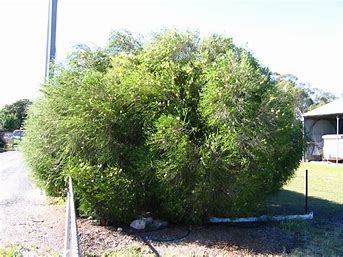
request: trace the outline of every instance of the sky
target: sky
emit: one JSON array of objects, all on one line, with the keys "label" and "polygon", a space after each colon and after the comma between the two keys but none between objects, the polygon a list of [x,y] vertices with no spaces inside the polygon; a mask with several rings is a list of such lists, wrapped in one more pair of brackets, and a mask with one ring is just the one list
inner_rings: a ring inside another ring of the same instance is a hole
[{"label": "sky", "polygon": [[[147,35],[165,28],[184,30],[196,30],[204,37],[214,33],[226,35],[232,37],[235,43],[250,50],[261,63],[272,71],[284,74],[292,74],[298,77],[300,81],[340,96],[343,94],[343,0],[240,0],[92,0],[58,0],[57,29],[57,61],[63,61],[76,44],[104,46],[111,31],[125,29],[137,34]],[[39,89],[44,79],[44,70],[46,50],[48,7],[49,0],[0,0],[0,107],[23,98],[36,99],[39,95]]]}]

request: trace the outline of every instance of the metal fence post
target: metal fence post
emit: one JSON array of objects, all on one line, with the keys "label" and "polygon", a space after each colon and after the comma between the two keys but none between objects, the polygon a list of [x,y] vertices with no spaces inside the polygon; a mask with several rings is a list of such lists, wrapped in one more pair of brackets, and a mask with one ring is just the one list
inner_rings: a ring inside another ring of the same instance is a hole
[{"label": "metal fence post", "polygon": [[66,212],[65,234],[65,243],[64,256],[67,257],[77,257],[81,256],[80,254],[77,225],[75,209],[74,198],[72,183],[72,180],[70,176],[68,178],[68,191],[67,195]]},{"label": "metal fence post", "polygon": [[309,213],[308,212],[308,171],[306,168],[305,175],[305,214]]}]

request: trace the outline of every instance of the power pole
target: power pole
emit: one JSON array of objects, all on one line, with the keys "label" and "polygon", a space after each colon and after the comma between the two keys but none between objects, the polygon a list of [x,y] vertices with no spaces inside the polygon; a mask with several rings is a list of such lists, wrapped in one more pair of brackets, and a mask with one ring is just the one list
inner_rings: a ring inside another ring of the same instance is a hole
[{"label": "power pole", "polygon": [[53,68],[52,66],[54,63],[56,55],[56,35],[57,13],[57,1],[59,0],[49,0],[48,24],[47,35],[46,55],[45,72],[45,79],[46,81],[49,77],[53,76]]}]

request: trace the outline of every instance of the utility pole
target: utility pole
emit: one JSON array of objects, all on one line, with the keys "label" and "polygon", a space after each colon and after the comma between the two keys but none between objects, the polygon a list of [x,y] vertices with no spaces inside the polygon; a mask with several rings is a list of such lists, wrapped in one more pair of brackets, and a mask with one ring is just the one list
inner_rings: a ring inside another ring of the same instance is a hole
[{"label": "utility pole", "polygon": [[53,76],[53,68],[52,66],[54,63],[56,55],[56,35],[57,13],[57,1],[59,0],[49,0],[48,22],[47,35],[46,55],[45,72],[45,79],[46,81],[49,77]]}]

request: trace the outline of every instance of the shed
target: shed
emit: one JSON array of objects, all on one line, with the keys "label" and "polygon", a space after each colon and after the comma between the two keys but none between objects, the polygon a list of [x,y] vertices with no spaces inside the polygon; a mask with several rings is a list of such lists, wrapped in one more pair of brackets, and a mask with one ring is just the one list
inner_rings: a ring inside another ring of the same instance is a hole
[{"label": "shed", "polygon": [[[307,149],[305,151],[304,155],[304,159],[308,161],[314,160],[331,159],[335,159],[337,162],[339,159],[343,159],[343,154],[338,150],[342,147],[339,146],[340,142],[343,143],[340,139],[343,132],[343,127],[340,121],[343,117],[343,97],[330,103],[317,108],[313,110],[303,114],[304,124],[304,132],[305,136],[309,140]],[[324,153],[324,149],[328,152],[330,152],[330,155]],[[335,139],[335,144],[332,143],[333,136]],[[328,140],[325,147],[324,148],[325,139]],[[332,136],[322,138],[327,135],[331,135]],[[335,145],[335,149],[331,149]]]}]

